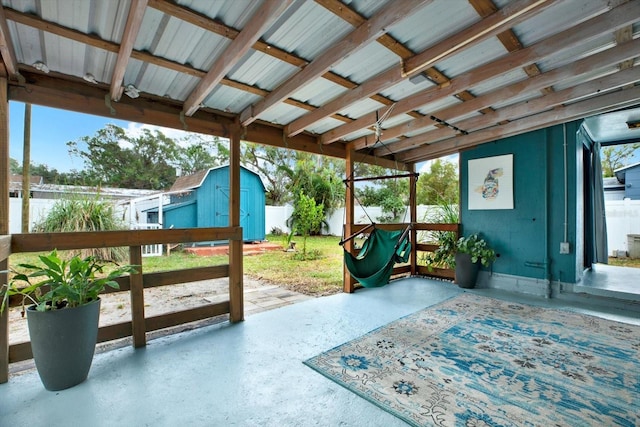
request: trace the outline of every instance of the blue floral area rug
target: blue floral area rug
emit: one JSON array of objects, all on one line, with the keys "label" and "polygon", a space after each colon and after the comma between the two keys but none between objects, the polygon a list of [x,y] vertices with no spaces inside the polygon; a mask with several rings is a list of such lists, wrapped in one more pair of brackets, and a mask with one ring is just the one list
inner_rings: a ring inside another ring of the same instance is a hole
[{"label": "blue floral area rug", "polygon": [[502,301],[469,294],[462,295],[400,319],[304,362],[325,376],[414,426],[620,426],[640,426],[640,327],[569,312]]}]

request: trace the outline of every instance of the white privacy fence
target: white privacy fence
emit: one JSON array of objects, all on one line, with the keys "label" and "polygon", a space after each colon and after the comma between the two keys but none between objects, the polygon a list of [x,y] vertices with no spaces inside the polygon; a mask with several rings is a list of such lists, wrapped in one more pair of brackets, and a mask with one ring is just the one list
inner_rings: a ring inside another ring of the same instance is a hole
[{"label": "white privacy fence", "polygon": [[640,200],[617,200],[613,201],[605,201],[608,242],[608,248],[609,254],[617,255],[619,252],[628,253],[633,249],[629,247],[629,235],[640,235]]},{"label": "white privacy fence", "polygon": [[[627,253],[629,249],[628,244],[628,235],[640,235],[640,200],[605,200],[608,236],[608,248],[610,254]],[[265,206],[265,232],[269,233],[276,228],[286,232],[290,231],[287,221],[293,211],[293,207],[289,205],[283,206]],[[43,219],[56,200],[44,199],[30,199],[30,213],[31,225]],[[10,206],[9,233],[14,234],[21,232],[21,198],[10,198]],[[342,236],[342,228],[344,221],[344,209],[339,209],[327,219],[328,229],[322,230],[328,234]],[[418,221],[424,221],[438,207],[421,205],[418,208]],[[364,210],[356,204],[355,211],[355,218],[357,223],[365,223],[369,222]],[[380,207],[367,207],[366,212],[374,222],[383,214]],[[409,222],[409,214],[407,211],[400,219],[405,222]],[[144,222],[144,218],[137,218],[139,222]],[[152,227],[161,227],[155,223]]]}]

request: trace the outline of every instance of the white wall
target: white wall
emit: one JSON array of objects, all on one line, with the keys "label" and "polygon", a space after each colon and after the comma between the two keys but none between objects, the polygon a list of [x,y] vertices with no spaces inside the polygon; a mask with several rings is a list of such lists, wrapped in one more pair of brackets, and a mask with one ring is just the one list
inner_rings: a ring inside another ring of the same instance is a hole
[{"label": "white wall", "polygon": [[[266,219],[265,225],[266,233],[270,233],[273,228],[277,227],[286,232],[291,231],[286,224],[287,219],[291,216],[294,208],[290,205],[285,206],[266,206]],[[324,233],[338,236],[342,236],[343,232],[344,217],[344,208],[339,208],[326,220],[329,226],[329,230],[323,230]],[[354,215],[356,223],[370,223],[368,216],[376,223],[378,217],[382,215],[382,209],[379,207],[367,207],[365,211],[361,206],[355,206],[355,210]],[[434,206],[419,205],[417,215],[419,221],[423,221],[429,213],[438,209]],[[410,217],[407,209],[405,214],[400,217],[400,222],[409,222]]]},{"label": "white wall", "polygon": [[605,201],[607,230],[608,238],[608,248],[609,254],[616,254],[617,251],[629,251],[627,234],[640,234],[640,200],[611,200]]},{"label": "white wall", "polygon": [[[32,230],[33,224],[38,222],[44,218],[55,202],[53,199],[30,199],[30,225],[29,229]],[[10,198],[9,201],[10,214],[9,221],[9,234],[17,234],[22,232],[22,198]]]}]

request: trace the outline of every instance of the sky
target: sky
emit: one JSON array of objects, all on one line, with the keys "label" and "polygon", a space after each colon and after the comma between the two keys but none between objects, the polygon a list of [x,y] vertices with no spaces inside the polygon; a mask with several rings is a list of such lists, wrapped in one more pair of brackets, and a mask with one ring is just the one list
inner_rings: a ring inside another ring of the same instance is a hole
[{"label": "sky", "polygon": [[[73,169],[80,170],[85,166],[81,158],[69,156],[67,142],[78,140],[85,136],[93,136],[108,124],[114,124],[134,134],[138,133],[144,128],[161,130],[164,134],[172,138],[180,138],[187,136],[185,132],[177,130],[119,120],[111,118],[78,113],[34,105],[32,105],[31,124],[31,164],[45,164],[51,169],[56,169],[60,172],[68,172]],[[9,156],[22,164],[23,152],[25,104],[11,101],[9,106],[10,134]]]}]

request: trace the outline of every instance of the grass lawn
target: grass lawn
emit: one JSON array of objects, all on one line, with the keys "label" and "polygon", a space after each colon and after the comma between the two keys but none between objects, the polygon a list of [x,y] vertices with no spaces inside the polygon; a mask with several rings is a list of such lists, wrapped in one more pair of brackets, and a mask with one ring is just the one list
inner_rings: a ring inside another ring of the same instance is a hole
[{"label": "grass lawn", "polygon": [[636,268],[640,268],[640,259],[622,258],[617,258],[609,257],[608,262],[609,260],[609,265],[616,266]]},{"label": "grass lawn", "polygon": [[[334,294],[342,290],[342,276],[343,250],[338,244],[340,237],[326,236],[314,236],[307,239],[307,252],[318,251],[320,256],[314,260],[301,261],[294,259],[294,253],[281,251],[268,252],[258,255],[245,256],[243,260],[245,275],[279,285],[295,291],[309,295],[318,296]],[[181,252],[172,252],[170,256],[154,257],[144,257],[143,266],[145,272],[163,271],[224,264],[228,263],[228,256],[214,256],[208,257],[198,256]],[[37,254],[11,254],[9,261],[11,268],[20,263],[38,264]],[[282,237],[268,235],[267,239],[274,243],[281,243]],[[297,248],[300,253],[302,249],[302,238],[296,238]]]}]

